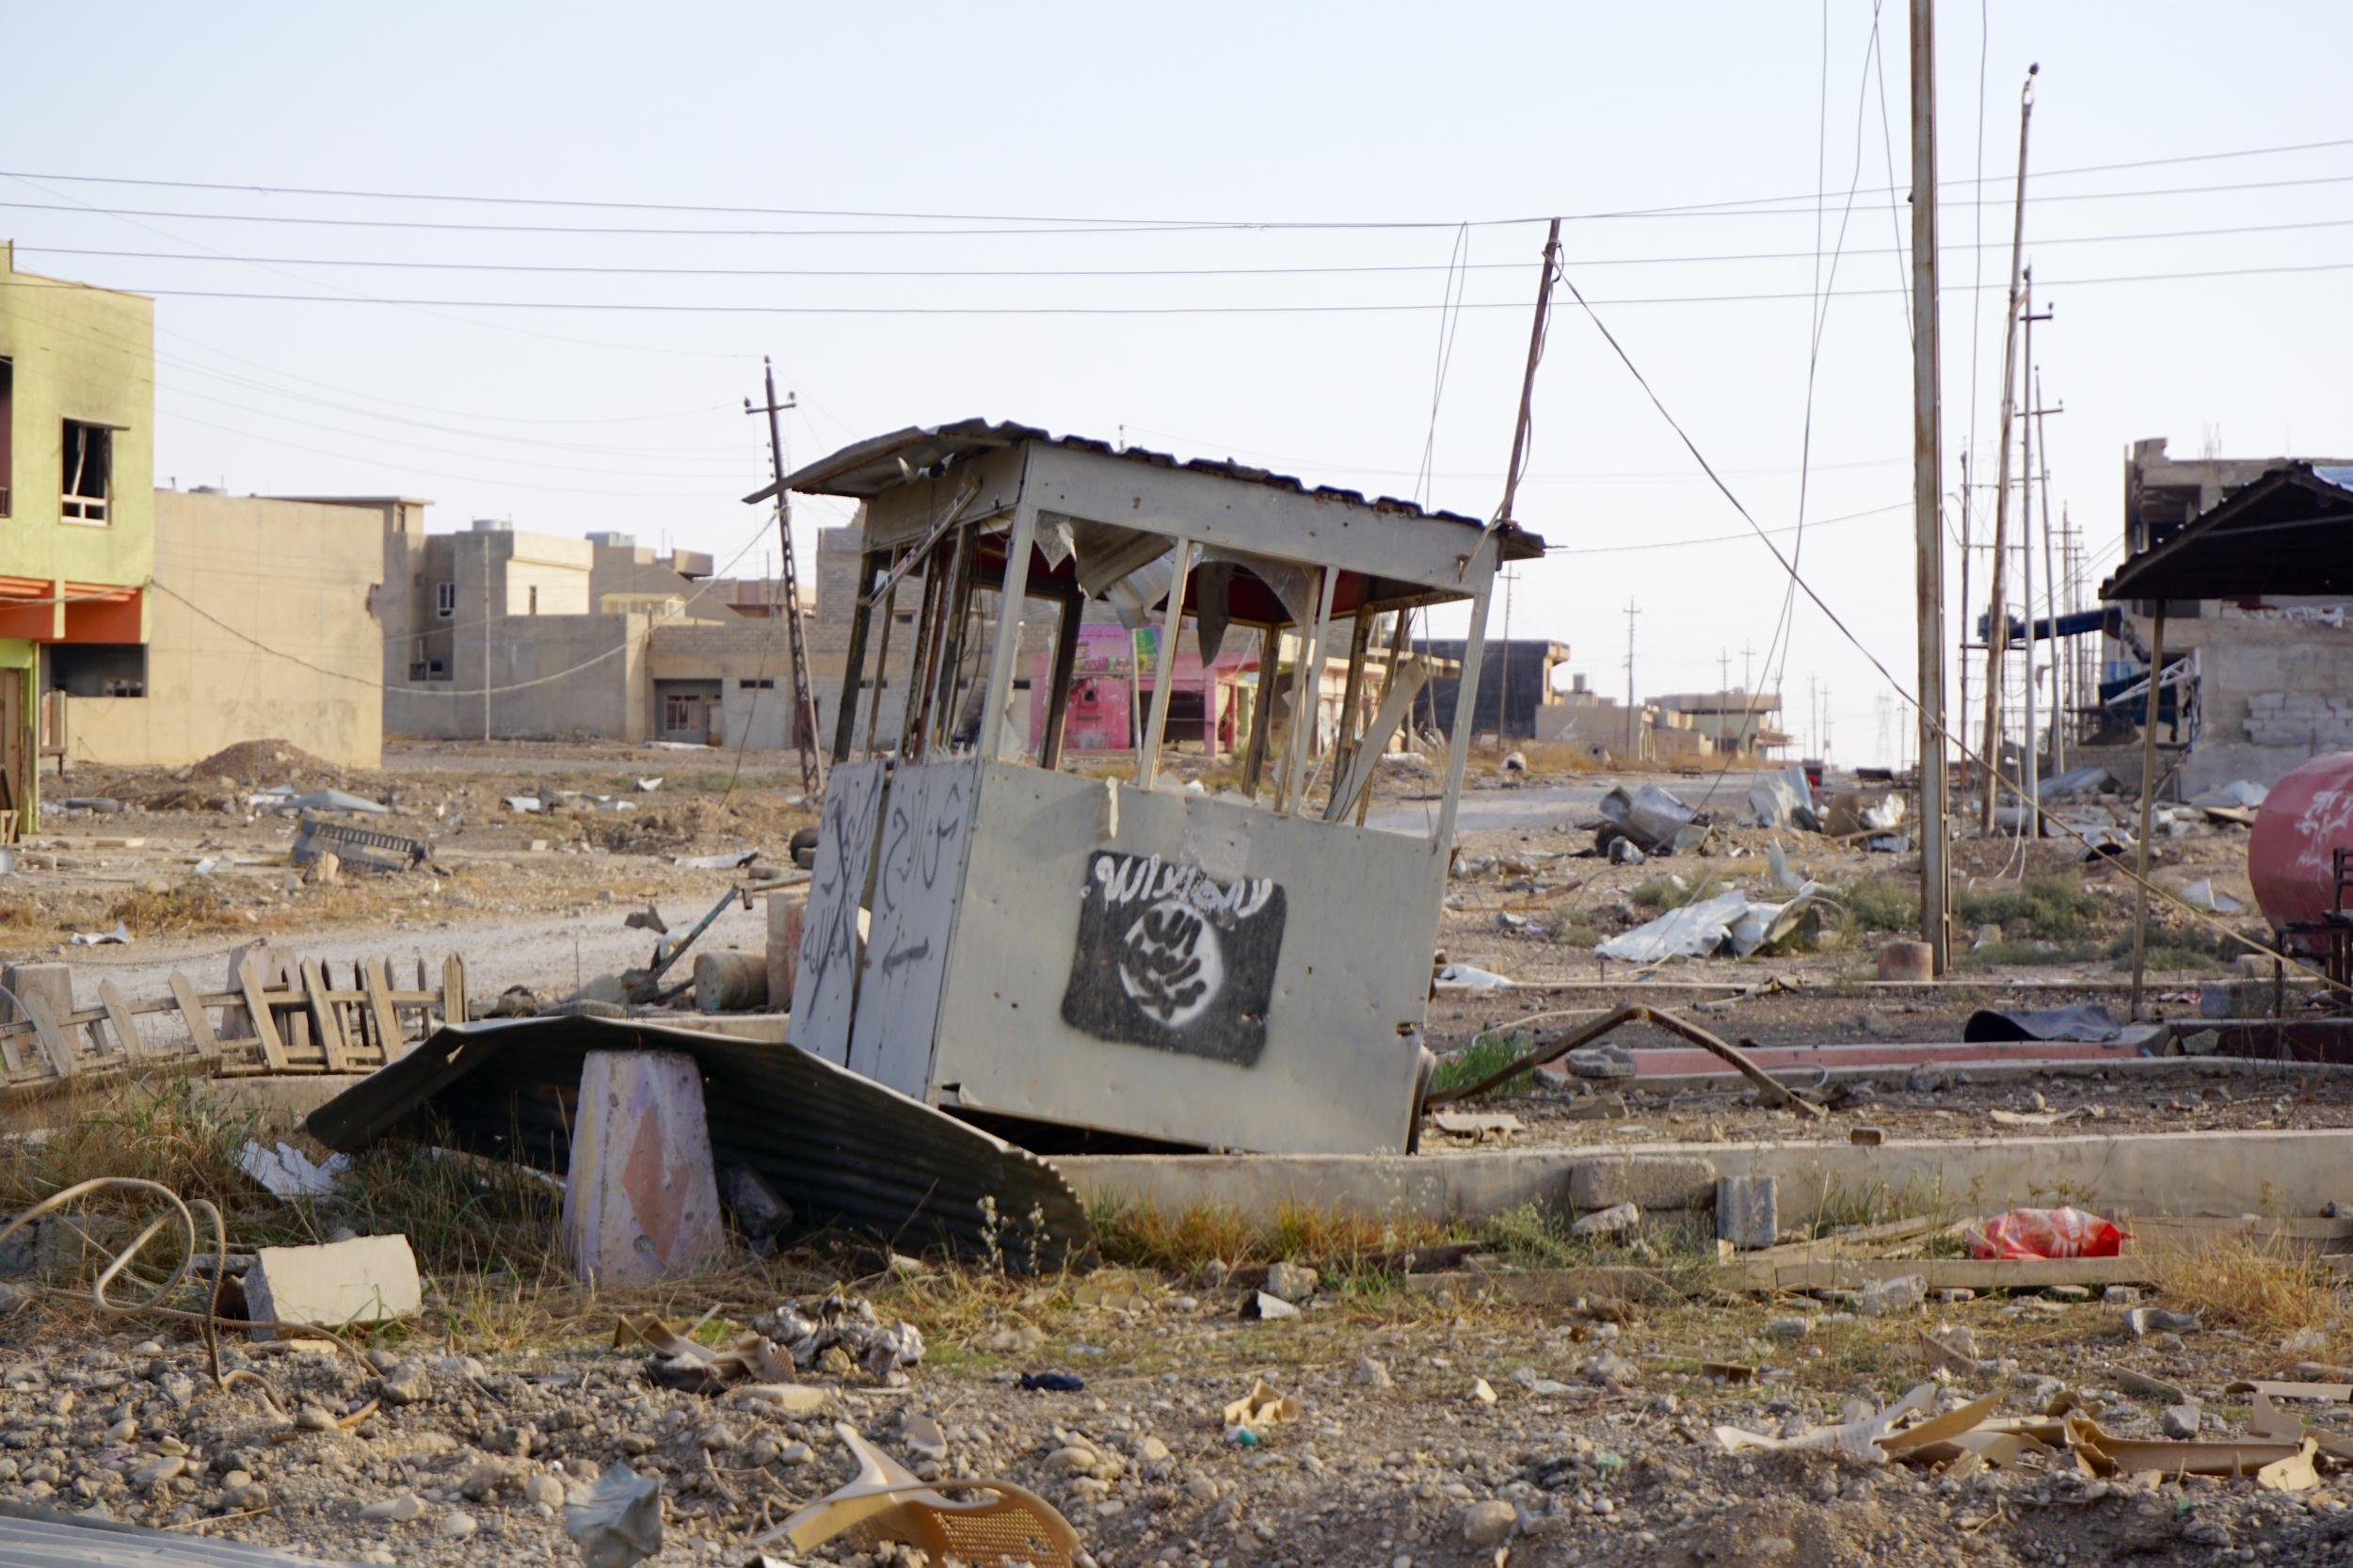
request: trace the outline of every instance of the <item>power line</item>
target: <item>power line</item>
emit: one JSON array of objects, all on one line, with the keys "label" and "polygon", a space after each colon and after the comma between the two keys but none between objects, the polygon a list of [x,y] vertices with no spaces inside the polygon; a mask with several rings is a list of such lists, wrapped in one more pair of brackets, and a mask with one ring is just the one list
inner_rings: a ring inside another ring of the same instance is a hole
[{"label": "power line", "polygon": [[[956,306],[711,304],[662,301],[567,301],[537,299],[419,299],[401,296],[286,294],[272,292],[139,287],[116,291],[157,297],[190,297],[268,302],[665,314],[727,314],[811,316],[1001,317],[1171,316],[1306,314],[1396,314],[1452,311],[1526,310],[1525,300],[1221,305],[1196,304],[1144,306],[1038,305]],[[2071,288],[2353,270],[2353,261],[2084,277],[2053,280],[2051,288]],[[1593,303],[1619,307],[1785,302],[1817,298],[1811,291],[1770,292],[1603,298]],[[1841,290],[1829,297],[1852,298],[1897,296],[1904,292],[1894,287]],[[0,281],[4,287],[50,288],[86,286],[19,280]],[[1974,292],[1995,286],[1979,283],[1970,285]]]},{"label": "power line", "polygon": [[[186,221],[258,223],[336,229],[690,238],[884,238],[1142,236],[1179,233],[1414,232],[1456,227],[1465,220],[1391,221],[1250,221],[1005,228],[915,229],[908,228],[827,229],[681,228],[620,225],[570,225],[233,213],[98,206],[90,203],[0,201],[0,208]],[[2045,193],[2026,197],[2033,203],[2128,200],[2191,195],[2226,195],[2349,183],[2353,175],[2329,175],[2210,185]],[[1564,223],[1675,218],[1797,217],[1816,216],[1817,208],[1757,203],[1797,200],[1774,198],[1688,206],[1562,215]],[[1552,221],[1542,216],[1471,221],[1471,227],[1526,226]],[[1965,200],[1943,200],[1943,206],[2008,207],[2011,200],[1980,197]]]},{"label": "power line", "polygon": [[[250,181],[216,182],[144,177],[0,170],[0,178],[207,191],[259,197],[302,197],[562,209],[714,214],[727,216],[842,218],[926,223],[952,222],[1072,225],[1120,230],[1186,228],[1240,229],[1293,228],[1452,228],[1459,220],[1321,220],[1189,219],[780,207],[373,189],[361,187],[315,187]],[[2353,137],[2326,140],[2218,151],[2083,166],[2051,171],[2045,178],[2129,170],[2353,147]],[[1472,220],[1479,227],[1545,222],[1545,216]],[[1943,182],[1943,188],[1983,187],[1983,177]],[[1801,196],[1738,199],[1746,202],[1804,200]],[[1697,210],[1732,203],[1699,203],[1673,210]],[[1865,194],[1882,195],[1901,188],[1891,185]],[[1614,216],[1614,213],[1596,213],[1587,216]]]},{"label": "power line", "polygon": [[[17,244],[17,254],[248,264],[258,266],[309,266],[573,276],[838,279],[994,279],[1025,280],[1385,276],[1524,270],[1520,263],[1478,263],[1450,267],[1440,264],[1363,264],[1304,265],[1182,267],[893,268],[744,267],[415,260],[372,257],[275,256],[119,249]],[[2038,238],[2037,248],[2287,232],[2353,226],[2353,217]],[[1731,264],[1812,260],[1813,252],[1807,249],[1582,258],[1583,268]],[[1909,252],[1901,244],[1881,248],[1849,248],[1849,255],[1905,257]],[[1940,248],[1947,255],[1988,248],[1980,242],[1955,242]]]}]

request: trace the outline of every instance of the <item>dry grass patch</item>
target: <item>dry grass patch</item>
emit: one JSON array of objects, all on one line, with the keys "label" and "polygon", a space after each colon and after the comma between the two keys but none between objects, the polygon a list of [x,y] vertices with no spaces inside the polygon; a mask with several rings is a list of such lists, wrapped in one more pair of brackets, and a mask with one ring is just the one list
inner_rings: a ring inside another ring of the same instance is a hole
[{"label": "dry grass patch", "polygon": [[2341,1285],[2316,1257],[2296,1252],[2275,1239],[2224,1236],[2152,1247],[2148,1252],[2153,1284],[2165,1298],[2201,1314],[2208,1328],[2233,1328],[2273,1342],[2306,1330],[2318,1330],[2334,1342],[2342,1331],[2345,1302]]}]

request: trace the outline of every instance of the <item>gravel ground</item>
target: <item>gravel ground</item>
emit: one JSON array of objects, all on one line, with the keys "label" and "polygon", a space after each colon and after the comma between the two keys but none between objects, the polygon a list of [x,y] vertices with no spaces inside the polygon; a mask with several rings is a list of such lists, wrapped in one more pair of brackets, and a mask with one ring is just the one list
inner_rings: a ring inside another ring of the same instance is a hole
[{"label": "gravel ground", "polygon": [[[2170,1344],[2125,1339],[2113,1305],[1978,1301],[1871,1320],[1806,1304],[1803,1337],[1774,1338],[1764,1326],[1791,1304],[1691,1307],[1620,1321],[1330,1294],[1286,1321],[1239,1322],[1234,1285],[1188,1292],[1146,1279],[1123,1309],[1080,1307],[1064,1288],[989,1288],[934,1277],[897,1288],[883,1310],[929,1321],[934,1352],[901,1389],[812,1372],[829,1408],[792,1416],[736,1393],[715,1397],[658,1387],[637,1357],[583,1345],[477,1358],[415,1337],[376,1352],[382,1374],[329,1353],[243,1352],[296,1420],[276,1418],[250,1389],[215,1392],[194,1345],[49,1326],[11,1336],[0,1432],[0,1495],[360,1560],[424,1564],[574,1560],[555,1506],[562,1492],[621,1462],[663,1480],[670,1522],[661,1563],[743,1562],[751,1535],[848,1477],[831,1421],[847,1420],[923,1474],[1006,1477],[1045,1494],[1072,1520],[1098,1564],[1374,1564],[1535,1563],[1847,1565],[1888,1560],[1925,1564],[2338,1562],[2353,1548],[2345,1477],[2292,1496],[2225,1480],[2092,1481],[2060,1460],[1947,1480],[1915,1465],[1872,1467],[1818,1454],[1727,1454],[1711,1432],[1719,1423],[1770,1434],[1836,1418],[1849,1399],[1879,1404],[1924,1376],[1909,1345],[1917,1328],[1972,1323],[1987,1362],[1940,1391],[1945,1404],[2000,1391],[2008,1414],[2036,1413],[2064,1391],[2097,1407],[2108,1431],[2155,1435],[2155,1402],[2114,1392],[2116,1366],[2177,1382],[2207,1401],[2209,1426],[2235,1429],[2226,1378],[2275,1366],[2280,1352],[2247,1336],[2200,1332]],[[1261,1377],[1305,1404],[1252,1448],[1229,1440],[1217,1412]],[[1023,1392],[1014,1374],[1044,1367],[1079,1372],[1082,1393]],[[1732,1383],[1699,1369],[1701,1357],[1761,1368],[1757,1381]],[[331,1424],[390,1386],[401,1394],[349,1432]],[[872,1562],[845,1547],[814,1560]]]}]

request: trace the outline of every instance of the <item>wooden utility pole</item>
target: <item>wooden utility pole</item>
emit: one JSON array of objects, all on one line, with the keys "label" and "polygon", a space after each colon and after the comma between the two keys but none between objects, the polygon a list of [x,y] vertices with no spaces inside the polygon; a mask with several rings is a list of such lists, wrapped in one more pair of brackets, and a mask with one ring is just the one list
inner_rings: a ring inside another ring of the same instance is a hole
[{"label": "wooden utility pole", "polygon": [[1941,479],[1941,424],[1938,292],[1938,182],[1936,150],[1933,0],[1911,0],[1910,82],[1912,167],[1912,289],[1913,361],[1917,729],[1922,820],[1921,936],[1931,948],[1933,972],[1941,977],[1947,968],[1946,866],[1947,782],[1945,744],[1943,543],[1939,509]]},{"label": "wooden utility pole", "polygon": [[2012,263],[2006,314],[2002,392],[1991,578],[1991,612],[1988,619],[1981,830],[1992,832],[2000,771],[2002,736],[2002,679],[2007,651],[2008,618],[2005,602],[2010,427],[2015,407],[2015,359],[2022,307],[2023,269],[2023,219],[2034,76],[2040,65],[2030,65],[2027,81],[2022,86],[2018,169],[2014,200]]},{"label": "wooden utility pole", "polygon": [[[779,531],[781,585],[784,593],[792,689],[792,721],[790,739],[798,753],[804,794],[813,803],[822,797],[824,778],[818,741],[818,716],[809,673],[791,525],[790,504],[781,449],[779,412],[797,406],[792,396],[778,403],[771,360],[763,357],[764,404],[757,408],[746,399],[745,411],[766,414],[776,488],[775,499]],[[857,696],[855,685],[859,670],[847,670],[840,701],[854,706]]]}]

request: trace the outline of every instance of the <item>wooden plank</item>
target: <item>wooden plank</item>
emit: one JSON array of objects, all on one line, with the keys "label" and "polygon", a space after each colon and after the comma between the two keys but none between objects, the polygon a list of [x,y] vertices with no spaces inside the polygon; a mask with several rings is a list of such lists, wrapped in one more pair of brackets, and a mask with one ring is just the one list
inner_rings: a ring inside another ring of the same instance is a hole
[{"label": "wooden plank", "polygon": [[77,1066],[68,1036],[60,1031],[42,998],[27,994],[21,999],[21,1004],[33,1025],[39,1044],[48,1059],[54,1075],[61,1081],[72,1078]]},{"label": "wooden plank", "polygon": [[291,1064],[272,1014],[261,974],[249,956],[240,970],[242,998],[249,1015],[266,1064],[272,1071],[284,1071]]},{"label": "wooden plank", "polygon": [[444,1024],[456,1025],[471,1022],[463,961],[454,952],[443,961],[442,971],[441,1014]]},{"label": "wooden plank", "polygon": [[367,1002],[382,1060],[388,1064],[405,1054],[405,1045],[390,982],[387,963],[381,959],[367,960],[364,978],[368,988]]},{"label": "wooden plank", "polygon": [[128,1003],[119,985],[111,977],[101,982],[99,989],[102,1003],[120,1051],[127,1062],[137,1062],[149,1056],[147,1044],[132,1016]]},{"label": "wooden plank", "polygon": [[341,1019],[332,1001],[328,1000],[323,966],[317,959],[303,961],[301,970],[312,1018],[328,1070],[340,1073],[349,1071],[353,1065],[346,1050]]},{"label": "wooden plank", "polygon": [[221,1048],[203,1000],[195,991],[193,985],[184,974],[174,971],[169,977],[168,983],[182,1019],[197,1053],[207,1062],[217,1062],[221,1054]]}]

